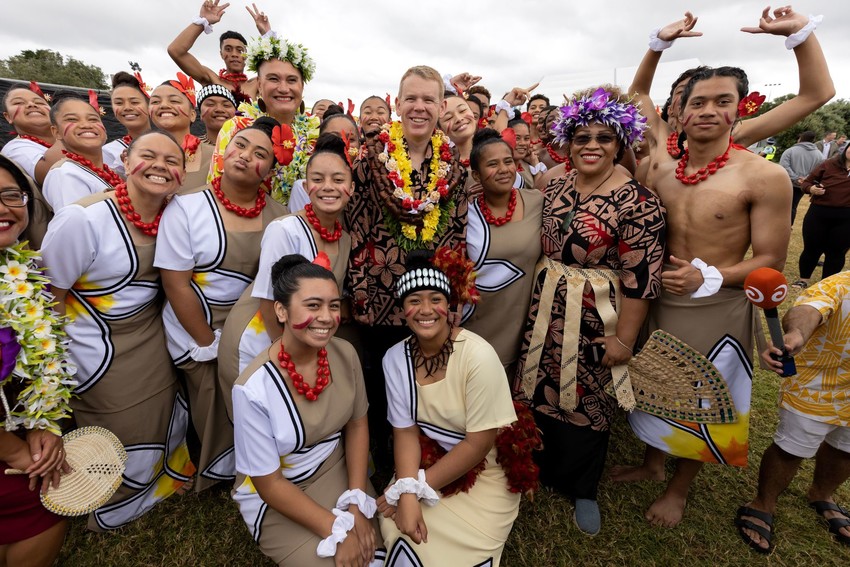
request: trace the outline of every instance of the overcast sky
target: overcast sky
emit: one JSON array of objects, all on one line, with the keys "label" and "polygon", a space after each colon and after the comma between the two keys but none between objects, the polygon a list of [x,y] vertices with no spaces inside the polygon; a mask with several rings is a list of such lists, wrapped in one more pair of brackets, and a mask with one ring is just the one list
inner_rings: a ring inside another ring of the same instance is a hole
[{"label": "overcast sky", "polygon": [[[700,18],[696,28],[705,34],[702,38],[682,39],[665,52],[663,61],[689,60],[658,76],[652,97],[663,100],[672,77],[695,60],[708,65],[738,65],[749,73],[751,88],[773,98],[798,91],[797,66],[792,52],[785,50],[782,37],[741,33],[740,27],[757,25],[764,2],[757,1],[596,0],[581,2],[546,0],[509,1],[405,0],[313,0],[309,1],[275,0],[258,4],[268,14],[276,31],[307,46],[318,65],[314,80],[304,88],[307,105],[320,98],[360,101],[370,94],[396,94],[398,79],[407,67],[427,63],[445,74],[466,71],[483,76],[483,82],[497,97],[513,85],[526,86],[544,78],[540,91],[554,100],[575,88],[616,81],[626,87],[645,50],[650,31],[678,18],[687,6]],[[177,69],[166,53],[166,45],[198,14],[199,0],[3,0],[3,24],[0,30],[0,59],[27,49],[49,48],[101,67],[107,74],[129,69],[128,60],[139,62],[148,85],[173,77]],[[810,0],[793,6],[799,12],[826,16],[816,33],[824,49],[839,98],[850,98],[850,11],[846,0]],[[212,35],[202,35],[192,52],[209,67],[219,70],[217,35],[230,28],[252,38],[258,35],[243,1],[234,0]]]}]

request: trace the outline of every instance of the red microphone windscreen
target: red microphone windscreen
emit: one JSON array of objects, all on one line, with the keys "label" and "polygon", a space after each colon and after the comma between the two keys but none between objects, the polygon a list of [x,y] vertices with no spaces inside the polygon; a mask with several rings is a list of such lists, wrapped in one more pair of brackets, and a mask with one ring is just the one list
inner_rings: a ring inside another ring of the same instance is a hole
[{"label": "red microphone windscreen", "polygon": [[744,284],[745,288],[745,292],[749,301],[755,305],[764,309],[776,308],[786,297],[788,293],[788,286],[787,281],[782,273],[774,269],[766,267],[762,267],[754,270],[746,277]]}]

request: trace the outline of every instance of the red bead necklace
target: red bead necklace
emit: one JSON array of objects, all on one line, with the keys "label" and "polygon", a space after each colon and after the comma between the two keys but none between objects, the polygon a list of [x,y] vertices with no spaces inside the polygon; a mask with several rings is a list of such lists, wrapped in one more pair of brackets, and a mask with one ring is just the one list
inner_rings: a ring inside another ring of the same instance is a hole
[{"label": "red bead necklace", "polygon": [[236,215],[248,218],[254,218],[260,215],[266,204],[266,196],[265,192],[261,186],[258,190],[255,207],[249,209],[235,205],[227,198],[221,188],[221,176],[214,178],[211,183],[214,193],[225,209],[236,214]]},{"label": "red bead necklace", "polygon": [[675,177],[684,184],[689,185],[694,185],[706,179],[720,169],[725,166],[729,158],[729,152],[732,146],[731,142],[723,154],[715,158],[705,167],[690,175],[685,175],[684,171],[687,165],[689,158],[689,152],[686,148],[682,157],[679,161],[675,171]]},{"label": "red bead necklace", "polygon": [[327,228],[322,226],[313,209],[313,205],[308,203],[304,208],[306,218],[313,228],[319,233],[322,240],[326,242],[334,242],[339,240],[342,235],[342,227],[340,222],[337,219],[334,224],[334,230],[332,234]]},{"label": "red bead necklace", "polygon": [[48,149],[52,147],[52,144],[45,141],[38,137],[25,134],[18,134],[17,137],[34,142]]},{"label": "red bead necklace", "polygon": [[122,182],[121,177],[105,164],[100,168],[96,166],[89,160],[75,153],[64,150],[62,150],[62,154],[66,157],[89,169],[97,175],[101,179],[112,187],[115,187]]},{"label": "red bead necklace", "polygon": [[563,163],[567,164],[566,167],[567,172],[571,171],[571,166],[569,156],[560,156],[554,149],[551,144],[547,144],[546,149],[550,157],[554,162],[559,164]]},{"label": "red bead necklace", "polygon": [[280,349],[278,357],[281,368],[287,371],[297,392],[305,397],[309,401],[316,401],[319,396],[329,383],[330,375],[330,371],[327,356],[327,352],[324,347],[318,350],[318,366],[316,384],[314,387],[307,386],[302,375],[296,371],[296,367],[289,354],[285,350],[283,343],[281,342]]},{"label": "red bead necklace", "polygon": [[470,166],[470,159],[460,159],[459,161],[462,167],[467,168]]},{"label": "red bead necklace", "polygon": [[678,146],[679,132],[675,131],[668,136],[666,143],[668,154],[675,159],[679,159],[682,155],[682,149]]},{"label": "red bead necklace", "polygon": [[238,86],[239,84],[248,81],[247,76],[243,73],[229,73],[224,69],[219,70],[219,77],[223,80]]},{"label": "red bead necklace", "polygon": [[132,204],[126,187],[126,183],[119,183],[115,188],[115,195],[121,211],[127,219],[145,235],[155,237],[158,231],[158,227],[164,210],[168,202],[168,198],[164,201],[159,211],[153,221],[147,223],[142,221],[140,216],[135,210]]},{"label": "red bead necklace", "polygon": [[483,192],[478,198],[479,207],[487,223],[496,226],[501,226],[507,223],[511,220],[515,210],[517,202],[517,189],[512,189],[506,213],[504,217],[495,217],[487,204]]},{"label": "red bead necklace", "polygon": [[126,145],[129,146],[133,139],[131,135],[127,134],[121,138],[122,142]]}]

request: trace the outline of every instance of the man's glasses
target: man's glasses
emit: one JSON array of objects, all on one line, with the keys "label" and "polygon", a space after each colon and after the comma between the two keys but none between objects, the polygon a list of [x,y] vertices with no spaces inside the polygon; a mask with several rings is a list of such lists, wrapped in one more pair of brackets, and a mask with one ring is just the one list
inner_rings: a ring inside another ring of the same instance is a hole
[{"label": "man's glasses", "polygon": [[14,190],[10,189],[0,191],[0,202],[7,207],[18,208],[26,206],[29,200],[29,196],[26,192],[19,190]]},{"label": "man's glasses", "polygon": [[584,146],[590,143],[594,138],[599,145],[608,145],[616,142],[617,138],[611,134],[606,134],[602,133],[595,136],[582,134],[574,137],[571,142],[578,146]]}]

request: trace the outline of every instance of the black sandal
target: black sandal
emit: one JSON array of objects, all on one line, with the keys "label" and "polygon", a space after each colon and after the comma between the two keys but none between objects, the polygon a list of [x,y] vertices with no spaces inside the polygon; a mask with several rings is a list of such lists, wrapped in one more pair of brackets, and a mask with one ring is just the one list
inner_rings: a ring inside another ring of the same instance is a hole
[{"label": "black sandal", "polygon": [[[842,534],[839,529],[850,526],[850,512],[833,502],[821,501],[809,502],[809,506],[813,508],[816,512],[827,524],[830,533],[834,535],[836,540],[840,543],[850,546],[850,536]],[[844,518],[825,518],[824,513],[828,511],[832,511],[837,512],[845,516]]]},{"label": "black sandal", "polygon": [[[759,553],[767,555],[771,553],[773,549],[772,536],[773,538],[773,527],[774,519],[772,515],[756,509],[744,506],[738,508],[736,517],[734,523],[743,541],[752,549]],[[764,548],[759,545],[744,532],[744,529],[752,530],[757,533],[768,543],[768,547]],[[764,527],[744,518],[745,516],[754,518],[760,520],[769,527]]]}]

